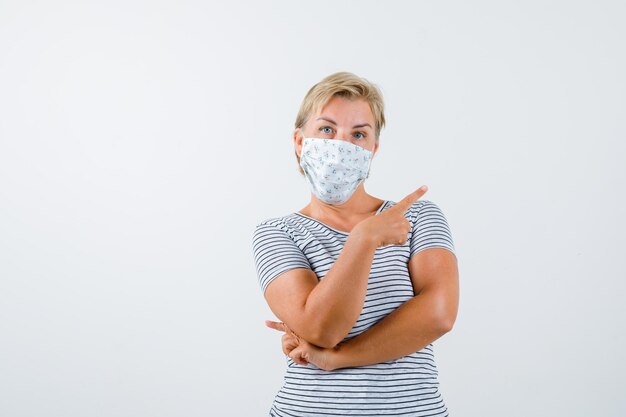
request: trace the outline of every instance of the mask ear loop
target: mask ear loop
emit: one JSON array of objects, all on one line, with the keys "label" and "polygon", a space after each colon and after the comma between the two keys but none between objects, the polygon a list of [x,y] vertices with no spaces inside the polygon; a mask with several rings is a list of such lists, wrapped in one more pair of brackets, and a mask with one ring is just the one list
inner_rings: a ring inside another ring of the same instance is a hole
[{"label": "mask ear loop", "polygon": [[304,172],[305,174],[305,178],[307,175],[307,173],[302,164],[303,162],[303,158],[305,147],[305,140],[308,139],[305,136],[302,128],[299,128],[302,138],[302,142],[300,158],[300,162],[299,164],[301,168]]},{"label": "mask ear loop", "polygon": [[[373,150],[368,152],[372,153],[371,154],[368,166],[368,170],[367,172],[366,179],[370,177],[369,176],[371,165],[373,160],[374,154]],[[374,148],[376,144],[377,143],[375,143]]]},{"label": "mask ear loop", "polygon": [[304,135],[303,128],[299,128],[302,138],[302,151],[303,151],[305,146],[304,143],[306,139],[311,139],[309,138],[308,138]]},{"label": "mask ear loop", "polygon": [[304,142],[306,138],[304,135],[303,130],[302,128],[298,128],[302,137],[302,142],[300,158],[302,158],[302,154],[304,150]]}]

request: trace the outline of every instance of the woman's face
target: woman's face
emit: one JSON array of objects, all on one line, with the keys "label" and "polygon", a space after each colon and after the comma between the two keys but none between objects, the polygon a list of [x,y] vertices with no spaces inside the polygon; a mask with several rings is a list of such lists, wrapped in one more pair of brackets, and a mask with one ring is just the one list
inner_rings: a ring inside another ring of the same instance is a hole
[{"label": "woman's face", "polygon": [[[304,137],[335,139],[348,141],[375,153],[378,147],[375,136],[375,118],[368,103],[363,99],[352,100],[335,95],[318,113],[312,115],[302,129]],[[302,142],[302,136],[297,129],[294,133],[294,142],[297,154],[301,156]]]}]

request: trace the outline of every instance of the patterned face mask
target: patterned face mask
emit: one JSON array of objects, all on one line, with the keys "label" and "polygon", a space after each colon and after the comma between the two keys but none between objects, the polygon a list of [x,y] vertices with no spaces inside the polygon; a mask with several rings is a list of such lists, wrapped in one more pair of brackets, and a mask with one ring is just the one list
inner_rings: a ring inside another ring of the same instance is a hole
[{"label": "patterned face mask", "polygon": [[306,179],[312,192],[321,200],[328,204],[342,204],[348,200],[362,181],[368,177],[373,155],[371,151],[343,140],[333,139],[307,138],[303,138],[303,142],[300,165],[304,171]]}]

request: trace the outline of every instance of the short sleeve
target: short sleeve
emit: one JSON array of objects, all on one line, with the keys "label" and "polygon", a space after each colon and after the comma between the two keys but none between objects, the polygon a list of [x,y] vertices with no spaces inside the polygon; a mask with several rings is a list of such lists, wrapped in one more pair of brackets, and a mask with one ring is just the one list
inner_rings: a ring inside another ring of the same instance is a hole
[{"label": "short sleeve", "polygon": [[428,200],[419,200],[415,205],[415,216],[413,221],[412,230],[410,241],[410,257],[423,250],[429,248],[439,247],[448,249],[456,255],[453,241],[450,229],[445,216],[439,206],[433,202]]},{"label": "short sleeve", "polygon": [[273,223],[264,222],[256,226],[253,236],[252,246],[257,275],[261,288],[264,294],[268,285],[277,277],[281,274],[289,270],[297,268],[304,268],[311,269],[309,262],[303,253],[294,241],[284,229]]}]

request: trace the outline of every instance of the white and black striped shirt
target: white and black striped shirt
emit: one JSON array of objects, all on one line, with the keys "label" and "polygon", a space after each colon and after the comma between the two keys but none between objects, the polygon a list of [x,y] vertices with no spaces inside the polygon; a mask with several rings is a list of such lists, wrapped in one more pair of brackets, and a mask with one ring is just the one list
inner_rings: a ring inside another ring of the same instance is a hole
[{"label": "white and black striped shirt", "polygon": [[[311,416],[448,416],[448,410],[439,391],[438,372],[434,357],[433,346],[429,345],[419,351],[398,359],[371,365],[324,371],[311,364],[304,366],[297,364],[287,357],[287,367],[283,385],[278,392],[269,412],[270,416],[290,417]],[[452,236],[444,214],[436,204],[428,200],[417,200],[405,214],[412,227],[407,244],[386,246],[377,249],[371,267],[364,306],[356,323],[344,340],[348,340],[371,327],[412,297],[414,293],[408,269],[408,261],[414,254],[427,248],[442,247],[454,252]],[[313,270],[321,281],[340,254],[349,234],[332,228],[310,217],[295,212],[285,216],[268,219],[257,225],[253,237],[253,252],[258,279],[263,293],[272,280],[289,269],[306,268]],[[385,201],[376,214],[394,205],[393,201]]]}]

